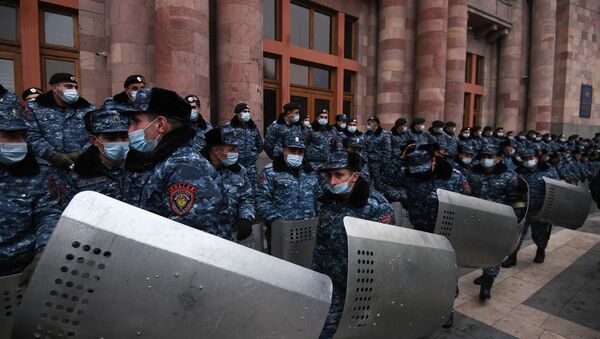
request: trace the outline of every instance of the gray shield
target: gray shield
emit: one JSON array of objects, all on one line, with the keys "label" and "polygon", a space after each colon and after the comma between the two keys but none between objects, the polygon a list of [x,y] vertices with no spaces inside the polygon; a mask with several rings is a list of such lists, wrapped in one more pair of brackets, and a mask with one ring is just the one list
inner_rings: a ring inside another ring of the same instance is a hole
[{"label": "gray shield", "polygon": [[16,316],[17,309],[21,303],[25,291],[25,287],[20,287],[19,285],[21,274],[12,275],[0,277],[0,339],[10,339],[11,330]]},{"label": "gray shield", "polygon": [[455,296],[457,271],[454,251],[446,238],[433,234],[345,216],[344,224],[348,238],[348,269],[347,288],[344,311],[334,338],[412,338],[426,336],[438,330],[451,312]]},{"label": "gray shield", "polygon": [[[265,247],[264,244],[264,236],[263,225],[262,223],[252,224],[252,234],[247,238],[243,240],[237,242],[241,245],[248,247],[261,252],[264,252]],[[234,238],[235,240],[235,235]]]},{"label": "gray shield", "polygon": [[272,248],[271,255],[307,268],[311,267],[313,253],[316,242],[316,234],[319,221],[317,217],[312,219],[289,221],[278,220],[272,224],[271,233],[271,244]]},{"label": "gray shield", "polygon": [[545,193],[543,206],[538,214],[533,218],[540,221],[549,223],[554,225],[571,229],[578,229],[584,224],[590,211],[592,200],[589,190],[565,182],[544,177],[545,185]]},{"label": "gray shield", "polygon": [[395,225],[402,227],[409,228],[414,228],[412,224],[410,223],[409,218],[408,212],[407,210],[403,208],[402,204],[399,202],[395,202],[391,203],[391,205],[394,210],[395,220]]},{"label": "gray shield", "polygon": [[84,192],[75,196],[63,214],[35,271],[13,328],[15,338],[55,336],[83,338],[282,338],[317,338],[327,316],[332,292],[331,280],[326,276],[203,232],[93,192]]},{"label": "gray shield", "polygon": [[512,251],[514,244],[514,239],[518,236],[519,228],[515,214],[511,206],[501,204],[440,189],[437,189],[439,204],[436,226],[434,233],[447,237],[455,250],[458,265],[462,267],[479,268],[489,267],[500,263]]}]

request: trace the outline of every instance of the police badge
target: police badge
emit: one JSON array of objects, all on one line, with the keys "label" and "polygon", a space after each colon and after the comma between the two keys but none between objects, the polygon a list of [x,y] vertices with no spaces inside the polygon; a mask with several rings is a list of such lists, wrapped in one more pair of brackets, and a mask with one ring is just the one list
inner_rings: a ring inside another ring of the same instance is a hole
[{"label": "police badge", "polygon": [[192,208],[194,204],[197,187],[189,183],[184,182],[180,182],[172,185],[168,188],[170,205],[173,212],[179,216],[183,216],[187,214]]}]

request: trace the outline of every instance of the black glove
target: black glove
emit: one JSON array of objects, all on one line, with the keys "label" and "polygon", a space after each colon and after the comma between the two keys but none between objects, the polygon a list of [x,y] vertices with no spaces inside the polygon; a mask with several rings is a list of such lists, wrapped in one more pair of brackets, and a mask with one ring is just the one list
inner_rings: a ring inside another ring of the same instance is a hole
[{"label": "black glove", "polygon": [[83,152],[83,150],[79,150],[81,151],[77,151],[65,154],[74,162],[75,162]]},{"label": "black glove", "polygon": [[253,222],[249,220],[245,219],[241,219],[236,222],[235,227],[237,231],[237,239],[238,241],[243,240],[249,237],[252,233],[252,228]]},{"label": "black glove", "polygon": [[71,170],[73,165],[74,165],[74,161],[70,158],[68,154],[59,153],[55,153],[50,157],[49,161],[53,166],[67,170]]}]

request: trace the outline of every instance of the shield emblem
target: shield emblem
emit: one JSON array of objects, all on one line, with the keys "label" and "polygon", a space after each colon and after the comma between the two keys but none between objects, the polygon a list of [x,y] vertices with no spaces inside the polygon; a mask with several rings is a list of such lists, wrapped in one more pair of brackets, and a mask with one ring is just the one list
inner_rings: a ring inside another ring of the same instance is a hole
[{"label": "shield emblem", "polygon": [[197,190],[196,186],[189,183],[184,182],[180,182],[172,185],[168,189],[170,200],[171,208],[174,213],[180,216],[186,215],[192,208],[194,204],[195,198],[195,194]]}]

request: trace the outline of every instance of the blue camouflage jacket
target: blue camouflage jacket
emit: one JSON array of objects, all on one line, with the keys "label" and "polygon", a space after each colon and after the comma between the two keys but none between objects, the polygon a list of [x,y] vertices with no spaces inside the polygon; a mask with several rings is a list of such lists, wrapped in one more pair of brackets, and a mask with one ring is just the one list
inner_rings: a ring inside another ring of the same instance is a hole
[{"label": "blue camouflage jacket", "polygon": [[251,182],[246,169],[241,165],[236,163],[234,165],[217,169],[223,181],[224,186],[230,202],[233,204],[234,215],[233,213],[234,222],[243,219],[252,221],[256,220],[255,201],[253,190],[253,186]]},{"label": "blue camouflage jacket", "polygon": [[413,143],[419,145],[428,143],[428,135],[426,132],[422,131],[418,131],[413,128],[410,128],[407,133],[408,133],[407,144],[411,144]]},{"label": "blue camouflage jacket", "polygon": [[47,163],[40,159],[35,159],[31,150],[23,161],[10,166],[0,164],[0,225],[0,276],[19,272],[30,263],[36,253],[45,247],[59,219],[65,195],[65,189],[59,178],[52,168]]},{"label": "blue camouflage jacket", "polygon": [[193,149],[197,152],[199,152],[206,147],[206,143],[205,134],[213,128],[212,125],[204,120],[200,114],[197,122],[192,122],[192,126],[196,133],[195,137],[191,143]]},{"label": "blue camouflage jacket", "polygon": [[409,140],[409,133],[407,132],[398,131],[396,128],[391,128],[391,145],[392,153],[391,158],[395,159],[400,157],[404,149],[407,145]]},{"label": "blue camouflage jacket", "polygon": [[277,219],[290,220],[302,220],[312,218],[315,216],[319,208],[317,199],[321,194],[320,184],[317,176],[308,165],[295,170],[288,167],[281,154],[272,163],[267,165],[259,177],[255,194],[256,205],[258,213],[267,223],[271,223]]},{"label": "blue camouflage jacket", "polygon": [[31,145],[36,156],[48,160],[53,153],[68,153],[82,150],[87,143],[88,137],[88,133],[85,128],[83,118],[87,112],[94,110],[95,106],[91,104],[82,98],[73,104],[62,108],[58,107],[54,101],[53,94],[51,91],[39,96],[35,101],[27,103],[28,107],[24,115],[28,128],[27,141]]},{"label": "blue camouflage jacket", "polygon": [[379,189],[390,202],[400,201],[404,204],[407,198],[407,188],[404,186],[405,182],[405,176],[404,178],[405,168],[403,162],[400,158],[393,158],[390,162],[384,169],[382,172],[382,178],[379,184],[380,185]]},{"label": "blue camouflage jacket", "polygon": [[125,91],[117,94],[113,96],[106,99],[105,100],[102,106],[102,109],[122,111],[128,111],[133,110],[133,103]]},{"label": "blue camouflage jacket", "polygon": [[327,161],[330,154],[341,149],[341,141],[338,137],[337,132],[329,126],[321,126],[317,123],[313,122],[311,131],[305,134],[306,138],[306,143],[305,158],[310,162],[313,169],[318,170]]},{"label": "blue camouflage jacket", "polygon": [[498,162],[490,174],[484,172],[484,168],[480,165],[476,165],[468,177],[468,181],[471,188],[471,194],[476,197],[486,200],[498,203],[510,205],[518,200],[519,196],[517,176],[515,172],[508,170],[504,164]]},{"label": "blue camouflage jacket", "polygon": [[287,125],[282,115],[277,120],[270,125],[269,126],[265,135],[264,148],[265,151],[270,158],[273,159],[282,154],[282,144],[285,137],[290,132],[293,136],[303,137],[303,132],[301,127],[299,123],[295,123]]},{"label": "blue camouflage jacket", "polygon": [[201,230],[226,239],[230,239],[232,234],[231,224],[232,216],[232,209],[227,197],[222,179],[211,163],[189,145],[195,134],[193,128],[189,126],[183,126],[165,135],[155,150],[148,155],[131,150],[126,161],[127,174],[125,180],[125,201],[130,204],[197,229]]},{"label": "blue camouflage jacket", "polygon": [[392,155],[391,139],[390,132],[385,131],[380,127],[374,131],[369,131],[365,133],[366,143],[366,147],[365,147],[368,158],[369,163],[387,163]]},{"label": "blue camouflage jacket", "polygon": [[256,163],[260,153],[264,150],[264,142],[258,128],[252,120],[246,123],[242,123],[235,115],[228,124],[222,127],[222,134],[233,134],[237,141],[239,156],[238,162],[247,169],[256,168]]}]

